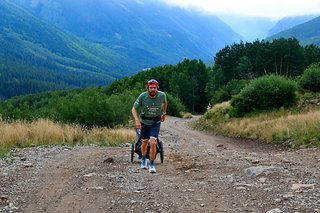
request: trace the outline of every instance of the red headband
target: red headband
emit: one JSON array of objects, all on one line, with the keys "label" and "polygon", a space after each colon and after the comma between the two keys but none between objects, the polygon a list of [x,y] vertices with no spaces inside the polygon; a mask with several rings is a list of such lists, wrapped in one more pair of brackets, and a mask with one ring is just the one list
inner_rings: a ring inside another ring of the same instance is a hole
[{"label": "red headband", "polygon": [[153,85],[158,86],[158,81],[157,81],[153,79],[151,80],[149,80],[147,84],[148,86]]}]

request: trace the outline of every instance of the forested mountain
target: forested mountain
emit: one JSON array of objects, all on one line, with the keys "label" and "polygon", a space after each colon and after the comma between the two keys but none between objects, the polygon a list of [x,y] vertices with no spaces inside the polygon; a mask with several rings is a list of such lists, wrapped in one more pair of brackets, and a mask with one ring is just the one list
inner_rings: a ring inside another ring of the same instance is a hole
[{"label": "forested mountain", "polygon": [[277,38],[283,37],[284,38],[290,38],[294,37],[297,38],[302,45],[313,44],[320,46],[320,16],[318,17],[313,19],[307,22],[294,27],[276,34],[272,36],[267,38],[267,40],[271,40]]},{"label": "forested mountain", "polygon": [[241,37],[228,26],[215,16],[173,8],[155,1],[101,0],[80,0],[76,1],[70,0],[2,0],[0,4],[1,17],[0,22],[0,72],[1,83],[0,88],[0,98],[6,98],[16,95],[20,95],[50,90],[66,89],[99,85],[105,85],[116,79],[133,74],[143,69],[166,64],[174,64],[186,58],[202,59],[206,62],[213,60],[214,54],[226,45],[239,41]]},{"label": "forested mountain", "polygon": [[265,37],[269,37],[278,33],[285,30],[289,29],[298,25],[306,22],[317,17],[316,15],[308,15],[306,16],[286,17],[278,21],[275,25],[275,26],[270,29],[267,36]]},{"label": "forested mountain", "polygon": [[142,69],[167,64],[175,64],[181,61],[185,58],[194,59],[200,59],[206,62],[213,60],[214,54],[226,45],[239,41],[242,38],[237,34],[227,25],[215,16],[193,11],[189,11],[175,7],[170,7],[158,1],[148,0],[94,0],[40,0],[36,1],[30,0],[13,0],[17,3],[28,9],[36,16],[41,18],[47,22],[53,24],[69,31],[83,38],[103,45],[111,49],[122,57],[122,65],[127,67],[132,74],[137,72]]},{"label": "forested mountain", "polygon": [[260,17],[252,16],[241,14],[224,13],[220,13],[216,15],[223,20],[226,23],[235,31],[240,34],[243,38],[241,39],[244,41],[254,41],[258,39],[260,40],[265,38],[268,34],[268,32],[276,23],[276,21],[271,19],[272,18]]},{"label": "forested mountain", "polygon": [[67,89],[78,87],[83,87],[93,85],[105,85],[124,75],[116,66],[115,60],[119,60],[116,53],[100,45],[89,43],[71,34],[54,27],[48,25],[24,10],[7,1],[0,1],[0,15],[1,13],[0,25],[0,98],[7,98],[19,94],[26,94],[48,90]]}]

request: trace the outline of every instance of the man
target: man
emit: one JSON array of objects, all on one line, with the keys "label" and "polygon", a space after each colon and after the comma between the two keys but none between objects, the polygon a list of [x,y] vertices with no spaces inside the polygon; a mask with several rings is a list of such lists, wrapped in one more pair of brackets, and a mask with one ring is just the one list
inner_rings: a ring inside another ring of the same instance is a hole
[{"label": "man", "polygon": [[[148,81],[147,86],[147,92],[141,93],[135,102],[132,109],[132,113],[136,124],[136,128],[141,130],[142,141],[141,152],[142,153],[141,166],[142,169],[147,169],[147,160],[146,158],[148,141],[150,138],[150,150],[149,161],[150,159],[149,172],[152,173],[156,173],[154,162],[156,155],[156,148],[157,140],[160,129],[160,125],[165,119],[167,108],[167,101],[165,92],[158,91],[158,82],[153,79]],[[140,109],[140,116],[138,116],[137,109]]]}]

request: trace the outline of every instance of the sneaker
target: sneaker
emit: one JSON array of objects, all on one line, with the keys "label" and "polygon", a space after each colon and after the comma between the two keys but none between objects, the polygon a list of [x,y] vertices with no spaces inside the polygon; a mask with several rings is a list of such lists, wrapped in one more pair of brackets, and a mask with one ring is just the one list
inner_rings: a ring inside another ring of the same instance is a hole
[{"label": "sneaker", "polygon": [[141,160],[141,169],[147,169],[147,160]]},{"label": "sneaker", "polygon": [[154,165],[150,165],[149,168],[149,173],[156,173],[156,170]]}]

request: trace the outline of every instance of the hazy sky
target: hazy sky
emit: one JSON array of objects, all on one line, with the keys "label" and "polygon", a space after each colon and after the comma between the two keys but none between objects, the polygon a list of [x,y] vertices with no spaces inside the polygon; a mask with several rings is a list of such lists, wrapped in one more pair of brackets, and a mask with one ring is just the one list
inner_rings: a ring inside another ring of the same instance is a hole
[{"label": "hazy sky", "polygon": [[210,12],[217,13],[223,12],[230,13],[237,13],[250,15],[254,16],[269,17],[273,19],[278,19],[286,16],[303,15],[316,14],[320,14],[320,0],[158,0],[165,2],[170,5],[179,6],[187,8],[198,9]]}]

